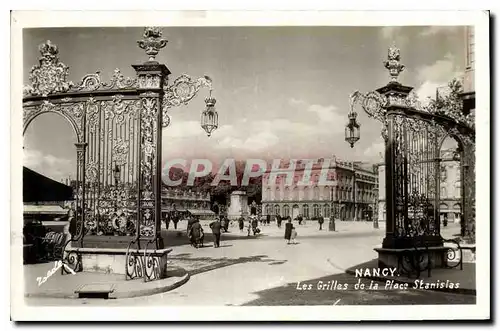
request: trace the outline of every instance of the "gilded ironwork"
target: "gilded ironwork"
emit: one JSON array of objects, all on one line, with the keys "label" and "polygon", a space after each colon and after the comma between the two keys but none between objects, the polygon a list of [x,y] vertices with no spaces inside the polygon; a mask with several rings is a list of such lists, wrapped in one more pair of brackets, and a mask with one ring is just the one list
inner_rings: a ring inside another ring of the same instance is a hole
[{"label": "gilded ironwork", "polygon": [[155,197],[154,186],[154,174],[156,170],[156,152],[154,147],[157,143],[155,133],[157,129],[156,127],[158,123],[157,119],[158,103],[159,99],[157,93],[148,92],[141,94],[142,105],[140,126],[141,132],[141,152],[142,154],[140,166],[141,172],[141,181],[142,185],[141,189],[140,224],[140,234],[147,237],[155,235],[155,222],[154,203]]},{"label": "gilded ironwork", "polygon": [[67,92],[73,84],[71,81],[66,81],[69,74],[69,67],[59,61],[58,55],[59,51],[57,46],[53,44],[49,40],[39,46],[39,50],[42,56],[39,59],[39,64],[32,67],[30,71],[29,79],[31,84],[24,87],[24,96],[47,96],[50,94]]},{"label": "gilded ironwork", "polygon": [[23,107],[23,134],[31,122],[38,116],[45,113],[55,113],[64,117],[71,125],[77,137],[78,142],[83,142],[83,127],[84,105],[81,103],[53,103],[48,100],[43,100],[42,102],[35,105],[31,105]]},{"label": "gilded ironwork", "polygon": [[[168,116],[167,113],[169,108],[176,107],[184,104],[185,105],[194,98],[202,87],[212,89],[212,81],[210,77],[206,76],[199,78],[195,80],[191,77],[185,74],[183,74],[175,79],[172,84],[168,85],[165,84],[163,88],[164,92],[162,111],[162,115],[165,120]],[[168,125],[170,121],[166,120],[162,123],[164,127]]]},{"label": "gilded ironwork", "polygon": [[99,71],[93,74],[89,74],[85,75],[79,83],[75,84],[70,88],[69,92],[88,92],[101,91],[122,90],[126,90],[135,89],[137,85],[137,79],[135,78],[126,77],[121,73],[120,69],[116,68],[113,73],[109,82],[104,82]]},{"label": "gilded ironwork", "polygon": [[140,48],[144,50],[149,57],[149,61],[155,61],[155,58],[161,49],[165,47],[168,41],[162,38],[162,32],[160,28],[156,27],[146,27],[143,36],[144,39],[137,41]]},{"label": "gilded ironwork", "polygon": [[[76,135],[77,168],[76,179],[73,185],[75,198],[74,213],[76,231],[64,245],[65,249],[71,245],[85,247],[85,236],[99,235],[136,237],[131,243],[139,247],[147,236],[146,254],[131,254],[131,261],[127,260],[127,276],[131,271],[129,262],[133,261],[136,276],[154,279],[159,277],[159,260],[154,251],[164,244],[158,239],[160,195],[161,129],[160,125],[169,126],[170,120],[167,110],[172,107],[186,104],[195,97],[202,87],[211,87],[211,79],[207,76],[195,79],[183,74],[168,86],[168,68],[153,61],[160,49],[165,46],[166,40],[161,39],[161,31],[157,28],[145,28],[144,39],[137,43],[150,57],[148,62],[134,67],[137,75],[133,78],[125,77],[119,69],[115,69],[109,81],[104,82],[99,71],[86,75],[76,84],[68,80],[69,68],[59,61],[57,47],[48,41],[39,47],[42,56],[30,72],[29,83],[24,89],[23,106],[24,131],[37,116],[44,113],[58,113],[69,121]],[[83,264],[79,252],[71,249],[63,255],[67,264],[79,270]],[[207,107],[213,107],[216,99],[211,97],[206,100]]]}]

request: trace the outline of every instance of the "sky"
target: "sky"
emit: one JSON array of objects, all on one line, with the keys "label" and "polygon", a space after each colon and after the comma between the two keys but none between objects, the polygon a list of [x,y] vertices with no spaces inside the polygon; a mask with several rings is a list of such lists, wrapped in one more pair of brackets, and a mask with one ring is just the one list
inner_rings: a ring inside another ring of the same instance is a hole
[{"label": "sky", "polygon": [[[228,158],[243,160],[250,158],[270,159],[275,158],[289,159],[328,158],[334,155],[341,159],[376,163],[382,160],[383,145],[380,123],[358,110],[358,121],[361,126],[361,138],[352,150],[343,138],[349,108],[349,95],[356,90],[367,93],[389,83],[388,72],[383,65],[389,47],[394,43],[401,49],[401,63],[407,67],[398,80],[403,84],[411,86],[422,100],[435,95],[435,90],[455,77],[462,75],[465,65],[465,35],[463,27],[438,26],[406,27],[319,27],[163,27],[163,38],[169,41],[156,58],[171,70],[170,81],[182,74],[187,74],[195,78],[207,75],[213,79],[213,95],[217,100],[216,106],[219,116],[219,127],[209,138],[200,125],[200,117],[208,91],[203,89],[188,105],[170,109],[171,125],[163,131],[163,161],[175,158],[207,158],[219,163]],[[142,38],[143,28],[128,28],[89,28],[25,29],[23,33],[23,71],[24,84],[29,84],[29,72],[32,66],[38,63],[38,45],[48,40],[58,46],[60,60],[70,68],[69,81],[78,82],[85,74],[99,72],[106,81],[117,67],[126,77],[133,77],[135,73],[131,65],[146,62],[147,56],[137,45],[136,41]],[[58,180],[76,177],[76,139],[71,127],[64,118],[55,114],[43,114],[35,119],[28,128],[24,137],[24,165],[49,177]]]}]

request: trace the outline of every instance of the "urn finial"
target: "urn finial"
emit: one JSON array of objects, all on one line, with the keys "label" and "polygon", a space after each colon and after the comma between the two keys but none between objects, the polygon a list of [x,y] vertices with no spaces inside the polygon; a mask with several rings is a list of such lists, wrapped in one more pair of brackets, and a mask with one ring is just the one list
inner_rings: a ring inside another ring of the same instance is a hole
[{"label": "urn finial", "polygon": [[393,41],[393,45],[388,49],[388,60],[384,61],[384,65],[389,71],[389,73],[391,77],[391,82],[397,82],[398,77],[401,72],[405,69],[404,65],[400,63],[400,49],[396,47],[395,43]]},{"label": "urn finial", "polygon": [[145,50],[146,53],[149,57],[149,61],[155,61],[155,58],[161,49],[165,47],[168,41],[162,38],[162,30],[158,27],[146,27],[144,31],[143,37],[144,39],[137,41],[140,48]]}]

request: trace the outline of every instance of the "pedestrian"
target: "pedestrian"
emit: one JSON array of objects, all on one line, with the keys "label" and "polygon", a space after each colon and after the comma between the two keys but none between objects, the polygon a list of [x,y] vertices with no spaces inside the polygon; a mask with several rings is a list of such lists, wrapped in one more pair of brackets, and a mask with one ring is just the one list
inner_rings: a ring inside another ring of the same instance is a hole
[{"label": "pedestrian", "polygon": [[241,215],[238,220],[238,223],[240,232],[242,232],[244,228],[244,223],[245,219],[244,219],[243,215]]},{"label": "pedestrian", "polygon": [[174,228],[175,230],[177,229],[177,225],[179,221],[180,217],[180,215],[176,212],[174,212],[174,217],[173,215],[172,220],[174,224]]},{"label": "pedestrian", "polygon": [[229,220],[227,216],[224,216],[223,219],[223,224],[224,232],[227,233],[228,231],[229,224]]},{"label": "pedestrian", "polygon": [[254,216],[253,215],[251,223],[252,227],[252,231],[254,236],[261,231],[258,228],[258,219]]},{"label": "pedestrian", "polygon": [[269,227],[270,224],[270,221],[271,217],[268,213],[268,215],[266,215],[266,223]]},{"label": "pedestrian", "polygon": [[251,231],[252,227],[252,222],[250,218],[247,225],[247,236],[250,236]]},{"label": "pedestrian", "polygon": [[287,244],[290,244],[291,237],[292,233],[293,225],[290,218],[286,224],[285,225],[285,232],[284,239],[288,241]]},{"label": "pedestrian", "polygon": [[215,221],[209,224],[210,229],[211,228],[213,236],[214,236],[214,248],[216,248],[220,247],[221,229],[221,223],[218,218]]},{"label": "pedestrian", "polygon": [[167,212],[166,215],[165,221],[166,225],[166,229],[168,230],[169,228],[169,224],[171,220],[170,212]]},{"label": "pedestrian", "polygon": [[298,218],[298,224],[301,225],[303,220],[302,216],[299,214],[297,218]]},{"label": "pedestrian", "polygon": [[199,224],[199,220],[196,220],[192,225],[190,228],[188,236],[190,240],[191,245],[196,248],[203,247],[203,236],[204,238],[203,230],[200,223]]},{"label": "pedestrian", "polygon": [[281,215],[277,214],[279,215],[276,215],[276,219],[278,228],[282,228],[281,227],[282,220]]},{"label": "pedestrian", "polygon": [[324,222],[324,219],[322,215],[320,214],[318,218],[319,228],[319,230],[322,230],[322,226]]}]

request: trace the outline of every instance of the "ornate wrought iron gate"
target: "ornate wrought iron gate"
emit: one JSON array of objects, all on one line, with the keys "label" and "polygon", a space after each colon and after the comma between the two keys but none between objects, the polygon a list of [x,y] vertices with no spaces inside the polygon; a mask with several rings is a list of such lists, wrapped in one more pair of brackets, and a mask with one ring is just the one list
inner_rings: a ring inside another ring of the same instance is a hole
[{"label": "ornate wrought iron gate", "polygon": [[[425,246],[441,246],[443,241],[440,232],[439,208],[440,204],[440,152],[442,144],[447,137],[453,137],[458,143],[462,173],[462,213],[467,226],[467,236],[473,241],[475,236],[475,141],[474,118],[447,109],[442,113],[433,112],[420,105],[415,94],[411,93],[412,87],[404,86],[395,80],[404,67],[399,62],[399,49],[394,47],[389,49],[389,59],[385,63],[393,79],[389,84],[375,91],[364,94],[357,91],[351,95],[351,109],[358,105],[370,116],[378,120],[383,124],[382,135],[385,141],[386,209],[386,236],[383,243],[383,248],[405,248]],[[352,109],[351,114],[356,114]]]},{"label": "ornate wrought iron gate", "polygon": [[[194,80],[186,75],[182,75],[169,85],[168,78],[170,72],[166,66],[155,61],[155,57],[166,44],[158,27],[145,28],[143,40],[138,41],[139,47],[145,50],[150,59],[142,65],[132,65],[137,74],[135,78],[125,78],[117,68],[114,72],[110,82],[103,82],[99,73],[86,75],[77,85],[67,80],[69,68],[58,60],[58,47],[49,41],[39,46],[41,56],[38,64],[32,68],[29,78],[31,84],[24,89],[23,106],[24,131],[37,116],[49,112],[60,114],[69,121],[76,134],[77,170],[75,189],[76,229],[71,241],[80,247],[89,246],[105,247],[114,242],[115,247],[130,247],[129,242],[139,249],[151,242],[157,248],[163,248],[161,234],[161,130],[171,122],[168,113],[169,108],[185,104],[195,97],[202,87],[211,87],[211,80],[207,76]],[[205,100],[208,110],[212,111],[216,100],[210,96]],[[216,124],[209,127],[210,131],[217,128]]]}]

